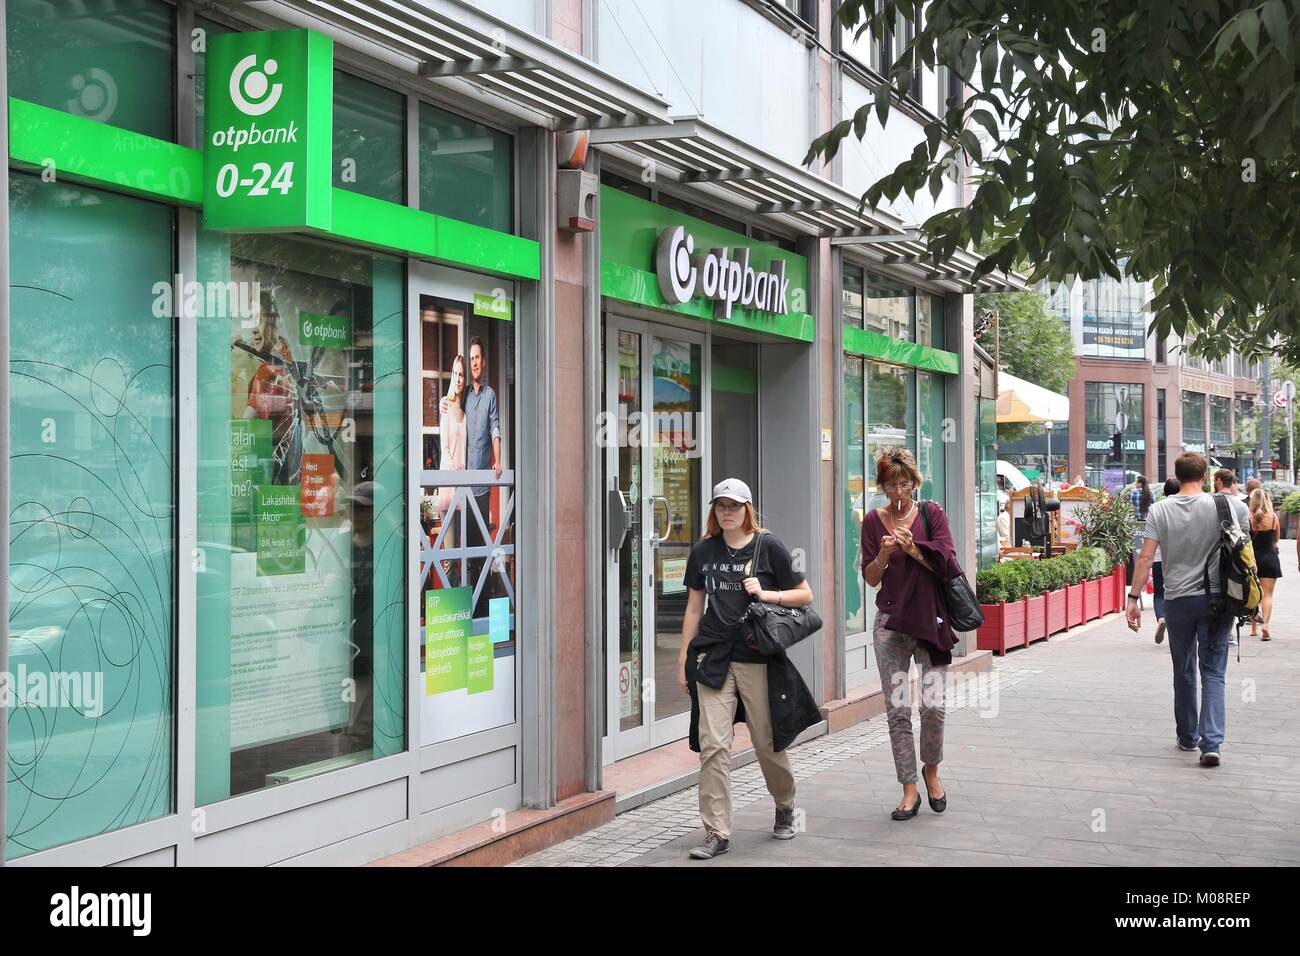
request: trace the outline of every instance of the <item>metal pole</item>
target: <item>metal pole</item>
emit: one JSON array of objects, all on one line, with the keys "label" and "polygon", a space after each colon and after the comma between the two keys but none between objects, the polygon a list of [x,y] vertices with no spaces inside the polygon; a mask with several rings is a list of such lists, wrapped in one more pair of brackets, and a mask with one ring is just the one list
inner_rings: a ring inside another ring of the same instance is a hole
[{"label": "metal pole", "polygon": [[1262,451],[1260,458],[1261,464],[1261,480],[1262,476],[1262,464],[1264,460],[1272,461],[1271,431],[1271,405],[1272,397],[1269,392],[1270,382],[1270,357],[1265,356],[1262,364],[1263,368],[1261,376],[1261,392],[1264,404],[1261,416],[1262,418],[1260,436]]}]

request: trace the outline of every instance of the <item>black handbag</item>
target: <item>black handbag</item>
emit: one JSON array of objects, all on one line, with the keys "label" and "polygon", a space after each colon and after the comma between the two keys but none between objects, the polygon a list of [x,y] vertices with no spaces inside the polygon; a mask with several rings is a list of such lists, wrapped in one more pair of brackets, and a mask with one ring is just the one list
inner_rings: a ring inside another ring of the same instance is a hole
[{"label": "black handbag", "polygon": [[[823,622],[811,605],[798,607],[769,604],[755,600],[750,603],[741,619],[741,624],[746,634],[746,643],[760,654],[770,656],[783,652],[821,629]],[[763,533],[755,547],[754,570],[756,576],[763,543],[768,534]]]},{"label": "black handbag", "polygon": [[[946,612],[948,622],[954,631],[972,632],[978,629],[984,622],[984,614],[965,574],[958,565],[958,575],[946,580],[942,576],[942,568],[935,572],[938,579],[940,596]],[[921,501],[920,506],[920,513],[927,539],[931,538],[931,527],[928,514],[928,501]]]}]

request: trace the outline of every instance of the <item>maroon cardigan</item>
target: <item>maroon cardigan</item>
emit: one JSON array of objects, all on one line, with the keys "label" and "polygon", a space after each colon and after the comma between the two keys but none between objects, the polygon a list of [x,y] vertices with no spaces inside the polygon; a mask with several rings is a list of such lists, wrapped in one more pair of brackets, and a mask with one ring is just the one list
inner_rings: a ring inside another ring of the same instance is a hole
[{"label": "maroon cardigan", "polygon": [[[956,637],[946,618],[937,575],[929,572],[914,559],[898,549],[891,558],[877,594],[876,608],[889,615],[888,629],[903,632],[926,644],[934,665],[951,664],[951,649],[956,643]],[[947,519],[943,510],[936,502],[921,502],[917,506],[927,508],[931,534],[926,536],[925,519],[919,512],[910,529],[914,542],[928,562],[945,580],[961,573]],[[864,576],[866,567],[879,554],[881,538],[889,532],[873,507],[864,516],[861,535]]]}]

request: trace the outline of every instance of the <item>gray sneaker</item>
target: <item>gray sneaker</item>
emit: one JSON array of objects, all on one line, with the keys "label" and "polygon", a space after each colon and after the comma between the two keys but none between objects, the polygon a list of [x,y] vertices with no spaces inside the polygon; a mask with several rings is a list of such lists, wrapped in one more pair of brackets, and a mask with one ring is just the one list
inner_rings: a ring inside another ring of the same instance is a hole
[{"label": "gray sneaker", "polygon": [[792,840],[796,835],[793,826],[794,808],[778,808],[776,810],[773,837],[779,840]]},{"label": "gray sneaker", "polygon": [[688,855],[694,859],[708,860],[729,850],[729,841],[715,833],[709,831],[703,844],[690,850]]},{"label": "gray sneaker", "polygon": [[1158,644],[1162,643],[1165,637],[1166,623],[1162,618],[1158,622],[1155,634],[1155,643]]},{"label": "gray sneaker", "polygon": [[1203,752],[1200,758],[1200,765],[1204,767],[1218,767],[1220,764],[1220,756],[1218,752],[1212,751]]}]

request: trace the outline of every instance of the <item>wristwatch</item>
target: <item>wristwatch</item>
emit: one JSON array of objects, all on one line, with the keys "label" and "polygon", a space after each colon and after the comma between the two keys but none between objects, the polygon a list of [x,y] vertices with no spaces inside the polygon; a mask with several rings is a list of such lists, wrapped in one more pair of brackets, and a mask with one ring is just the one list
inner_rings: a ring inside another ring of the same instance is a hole
[{"label": "wristwatch", "polygon": [[1127,596],[1128,599],[1133,600],[1140,600],[1140,594],[1129,593]]}]

